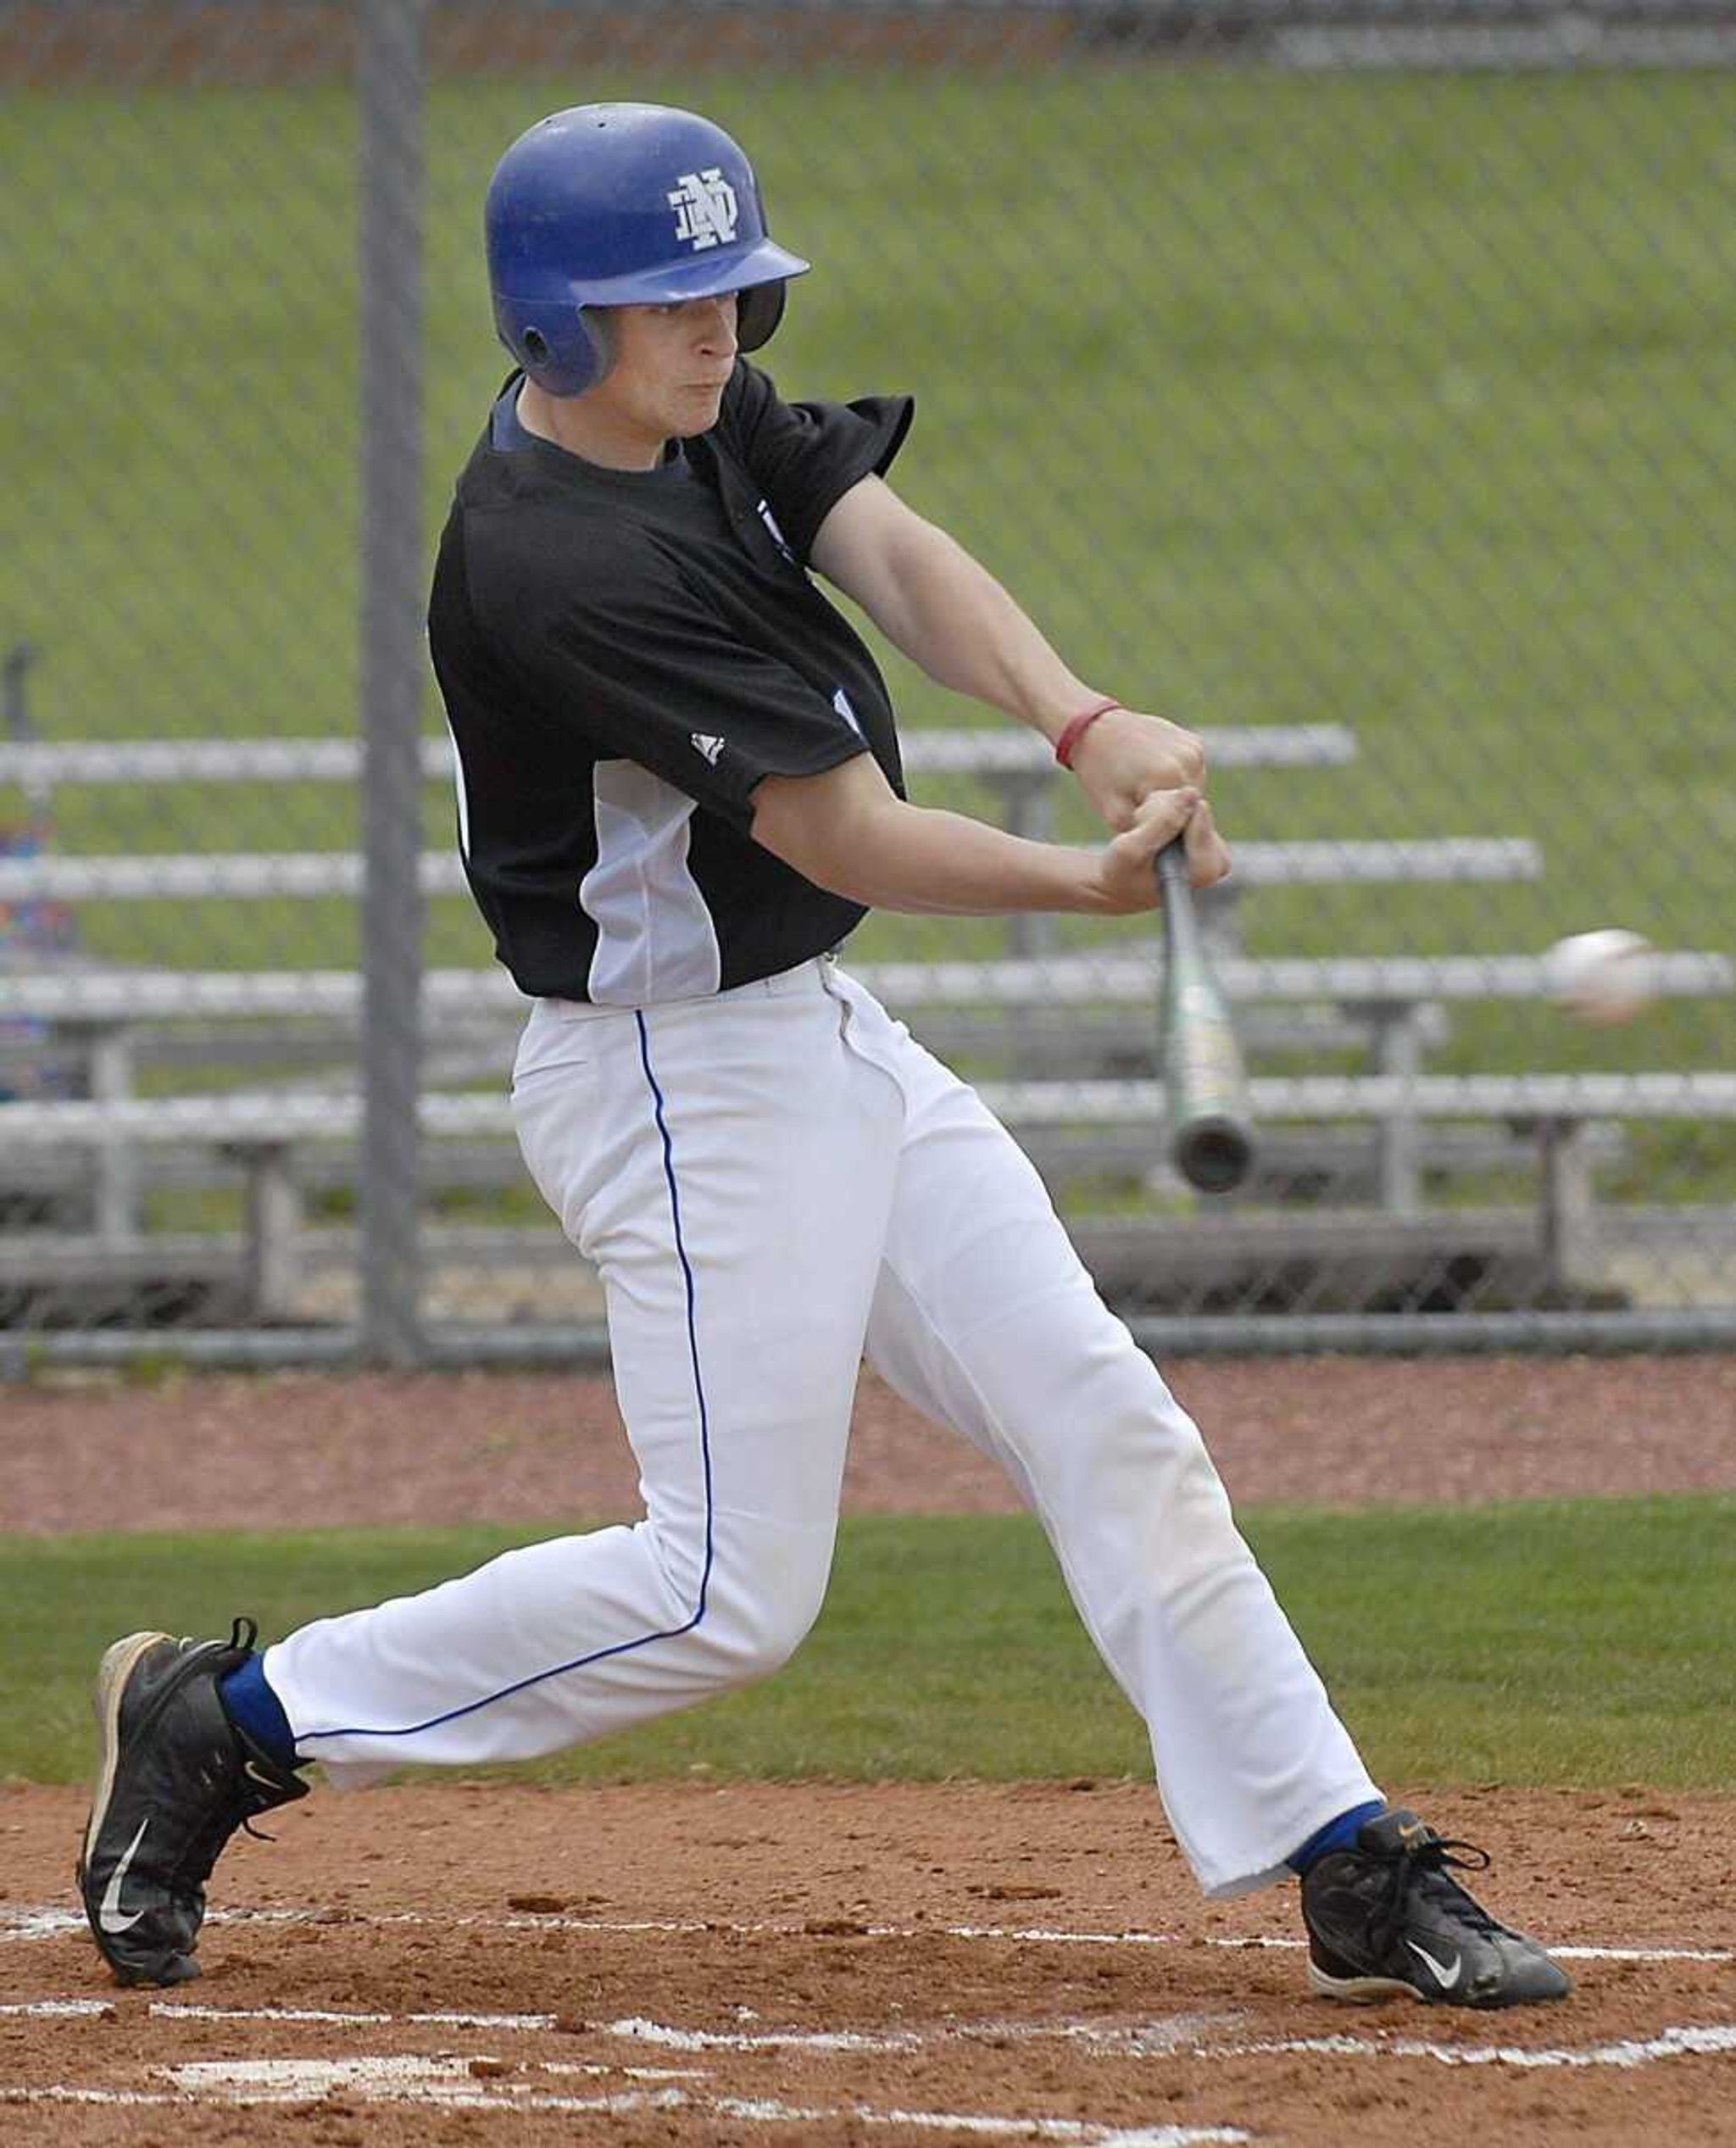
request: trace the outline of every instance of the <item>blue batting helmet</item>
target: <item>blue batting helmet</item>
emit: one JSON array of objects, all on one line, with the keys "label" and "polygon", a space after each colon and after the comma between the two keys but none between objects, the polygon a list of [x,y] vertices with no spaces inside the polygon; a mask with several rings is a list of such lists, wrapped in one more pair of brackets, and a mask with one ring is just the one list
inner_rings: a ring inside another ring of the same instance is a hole
[{"label": "blue batting helmet", "polygon": [[604,376],[610,359],[607,337],[588,309],[738,293],[737,343],[748,351],[767,342],[782,314],[785,279],[810,266],[768,238],[758,184],[745,154],[725,131],[701,116],[667,107],[604,103],[559,111],[531,128],[509,147],[495,170],[484,210],[487,259],[496,325],[501,339],[531,379],[554,396],[578,396]]}]

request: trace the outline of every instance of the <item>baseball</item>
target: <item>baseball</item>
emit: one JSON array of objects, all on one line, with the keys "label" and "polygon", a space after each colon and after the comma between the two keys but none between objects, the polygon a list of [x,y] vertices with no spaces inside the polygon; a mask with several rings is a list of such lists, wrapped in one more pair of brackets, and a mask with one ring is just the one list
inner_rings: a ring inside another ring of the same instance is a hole
[{"label": "baseball", "polygon": [[1655,998],[1653,946],[1643,935],[1622,928],[1605,928],[1565,937],[1550,949],[1544,960],[1550,997],[1560,1008],[1582,1021],[1595,1026],[1613,1026],[1632,1020]]}]

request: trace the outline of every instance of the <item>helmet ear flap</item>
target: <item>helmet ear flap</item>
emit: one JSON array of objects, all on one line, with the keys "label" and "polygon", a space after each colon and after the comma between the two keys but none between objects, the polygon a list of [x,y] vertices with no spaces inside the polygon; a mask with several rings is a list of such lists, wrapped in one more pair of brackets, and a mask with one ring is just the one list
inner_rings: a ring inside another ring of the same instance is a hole
[{"label": "helmet ear flap", "polygon": [[756,351],[770,340],[782,316],[786,296],[786,282],[782,278],[743,289],[737,295],[737,343],[743,352]]},{"label": "helmet ear flap", "polygon": [[557,398],[577,396],[595,384],[609,369],[615,355],[615,338],[607,309],[576,307],[569,299],[528,304],[498,301],[495,319],[501,340],[530,380]]}]

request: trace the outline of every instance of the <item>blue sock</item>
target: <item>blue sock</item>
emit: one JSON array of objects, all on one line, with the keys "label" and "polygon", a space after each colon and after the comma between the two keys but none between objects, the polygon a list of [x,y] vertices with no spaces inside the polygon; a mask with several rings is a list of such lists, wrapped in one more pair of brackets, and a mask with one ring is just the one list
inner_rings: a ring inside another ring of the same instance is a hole
[{"label": "blue sock", "polygon": [[255,1655],[219,1683],[219,1696],[229,1719],[270,1760],[287,1771],[302,1765],[296,1752],[292,1730],[280,1702],[264,1677],[261,1656]]},{"label": "blue sock", "polygon": [[1286,1860],[1290,1870],[1304,1875],[1320,1858],[1329,1852],[1353,1848],[1362,1825],[1388,1810],[1383,1801],[1377,1800],[1358,1805],[1337,1817],[1315,1833]]}]

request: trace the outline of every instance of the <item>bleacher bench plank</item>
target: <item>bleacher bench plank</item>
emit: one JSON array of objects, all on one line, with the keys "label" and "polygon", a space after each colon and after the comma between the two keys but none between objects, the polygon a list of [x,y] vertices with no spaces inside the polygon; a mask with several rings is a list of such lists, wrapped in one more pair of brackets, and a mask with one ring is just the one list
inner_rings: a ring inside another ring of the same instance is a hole
[{"label": "bleacher bench plank", "polygon": [[[1439,1215],[1395,1218],[1373,1210],[1332,1208],[1268,1216],[1231,1212],[1138,1220],[1078,1219],[1069,1233],[1099,1280],[1155,1275],[1166,1253],[1196,1283],[1216,1266],[1305,1253],[1316,1258],[1426,1253],[1441,1244],[1444,1221]],[[120,1244],[87,1236],[42,1233],[0,1243],[0,1287],[220,1280],[240,1271],[252,1250],[246,1233],[227,1231],[210,1233],[151,1233]],[[557,1229],[544,1226],[430,1225],[424,1250],[431,1258],[460,1258],[468,1264],[566,1267],[573,1250]],[[1453,1241],[1533,1249],[1538,1237],[1534,1211],[1511,1208],[1453,1211]],[[297,1232],[293,1255],[299,1270],[353,1265],[359,1234],[346,1227],[311,1226]]]},{"label": "bleacher bench plank", "polygon": [[[1372,1181],[1378,1160],[1376,1122],[1333,1127],[1280,1126],[1263,1129],[1244,1199],[1277,1188],[1288,1197],[1297,1178],[1355,1183]],[[1048,1183],[1060,1187],[1083,1178],[1143,1177],[1154,1168],[1154,1133],[1149,1124],[1084,1128],[1034,1127],[1021,1130],[1021,1145]],[[1452,1174],[1522,1171],[1535,1156],[1534,1144],[1500,1122],[1445,1121],[1421,1128],[1418,1137],[1422,1167]],[[422,1165],[424,1190],[493,1190],[523,1181],[515,1139],[504,1129],[497,1133],[444,1138],[425,1148]],[[131,1160],[136,1190],[218,1187],[231,1181],[236,1165],[205,1143],[143,1148]],[[66,1147],[47,1146],[6,1149],[3,1182],[8,1194],[64,1194],[68,1188]],[[341,1149],[308,1145],[297,1154],[293,1176],[305,1192],[354,1188],[356,1159]],[[1596,1122],[1585,1128],[1587,1161],[1608,1165],[1630,1154],[1622,1129],[1614,1122]],[[42,1237],[33,1227],[25,1244]]]},{"label": "bleacher bench plank", "polygon": [[[343,970],[237,971],[92,967],[0,972],[0,1017],[102,1023],[258,1016],[357,1018],[364,993],[360,972]],[[860,962],[843,958],[849,971],[896,1012],[918,1009],[1149,1004],[1164,959],[1160,942],[1143,937],[1127,951],[1077,948],[1044,959]],[[1546,997],[1550,982],[1544,957],[1530,955],[1414,957],[1225,959],[1215,966],[1224,991],[1234,1002],[1327,1002],[1350,1006]],[[522,1015],[529,1004],[504,970],[437,967],[424,973],[423,1004],[441,1015]],[[1659,950],[1652,970],[1661,996],[1711,997],[1736,991],[1736,962],[1722,952]]]},{"label": "bleacher bench plank", "polygon": [[[295,738],[171,738],[66,742],[0,742],[0,782],[38,793],[58,787],[146,783],[359,782],[362,771],[361,743],[350,736]],[[1027,730],[911,728],[900,734],[906,771],[921,774],[1055,778],[1059,772],[1049,742]],[[1357,754],[1354,732],[1341,724],[1214,726],[1200,731],[1210,765],[1217,769],[1328,767],[1349,765]],[[432,733],[421,741],[421,773],[426,780],[450,782],[454,770],[450,739]]]},{"label": "bleacher bench plank", "polygon": [[[1255,1121],[1357,1119],[1364,1117],[1603,1119],[1725,1117],[1736,1116],[1736,1072],[1707,1071],[1425,1075],[1406,1077],[1377,1074],[1253,1077],[1247,1086]],[[1009,1124],[1095,1124],[1160,1121],[1164,1107],[1163,1085],[1155,1081],[1119,1082],[1009,1082],[982,1084],[983,1099]]]},{"label": "bleacher bench plank", "polygon": [[[1351,1120],[1405,1114],[1434,1119],[1682,1119],[1736,1117],[1736,1072],[1707,1071],[1583,1074],[1267,1077],[1249,1081],[1249,1104],[1256,1121]],[[20,1101],[0,1106],[0,1147],[61,1142],[76,1146],[199,1142],[236,1146],[354,1140],[362,1128],[362,1098],[351,1090],[288,1090],[121,1099]],[[1160,1123],[1165,1099],[1160,1082],[1136,1081],[985,1082],[978,1093],[1010,1126]],[[510,1104],[504,1093],[442,1092],[423,1096],[419,1114],[423,1132],[433,1138],[510,1131]]]},{"label": "bleacher bench plank", "polygon": [[[1213,969],[1227,997],[1234,1001],[1324,1001],[1349,1005],[1410,1004],[1434,1000],[1524,999],[1548,996],[1551,982],[1545,957],[1519,954],[1500,956],[1217,959]],[[1014,958],[967,961],[846,963],[851,972],[892,1008],[1133,1004],[1150,999],[1164,958],[1160,942],[1154,939],[1126,954],[1081,947],[1038,960]],[[1650,972],[1662,996],[1711,996],[1736,990],[1736,962],[1722,952],[1658,950]]]},{"label": "bleacher bench plank", "polygon": [[[318,851],[303,853],[31,856],[0,859],[0,902],[360,897],[366,861],[356,852]],[[1242,888],[1352,883],[1416,884],[1535,881],[1544,871],[1539,847],[1527,837],[1447,837],[1356,841],[1249,841],[1238,843],[1229,893]],[[466,886],[461,860],[455,852],[424,853],[418,874],[422,892],[431,896],[464,893]]]}]

